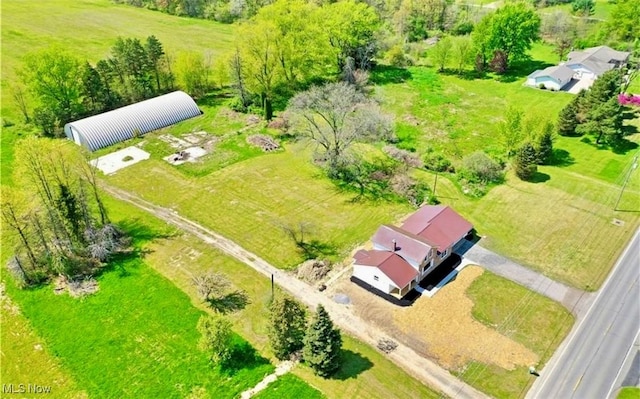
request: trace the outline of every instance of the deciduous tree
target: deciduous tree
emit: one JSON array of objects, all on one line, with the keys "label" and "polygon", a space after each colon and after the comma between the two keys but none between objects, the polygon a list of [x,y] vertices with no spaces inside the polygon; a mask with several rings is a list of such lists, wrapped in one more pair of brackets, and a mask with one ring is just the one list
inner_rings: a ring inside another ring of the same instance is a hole
[{"label": "deciduous tree", "polygon": [[199,343],[201,350],[206,351],[213,364],[224,366],[225,362],[230,360],[232,352],[232,335],[231,322],[221,314],[216,314],[212,315],[202,315],[198,321],[197,328],[201,335]]},{"label": "deciduous tree", "polygon": [[344,82],[338,82],[314,87],[304,92],[300,93],[290,100],[289,107],[294,119],[295,126],[300,134],[309,138],[319,146],[323,155],[326,159],[330,173],[337,170],[342,157],[354,141],[367,141],[388,138],[392,132],[392,126],[391,119],[381,111],[379,106],[354,87]]}]

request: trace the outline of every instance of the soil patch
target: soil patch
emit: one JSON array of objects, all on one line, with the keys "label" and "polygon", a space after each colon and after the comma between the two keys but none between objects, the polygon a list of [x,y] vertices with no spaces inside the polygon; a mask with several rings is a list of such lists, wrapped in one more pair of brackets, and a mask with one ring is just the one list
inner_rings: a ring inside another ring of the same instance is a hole
[{"label": "soil patch", "polygon": [[522,365],[536,364],[538,357],[534,352],[474,319],[472,315],[473,302],[466,296],[466,291],[472,282],[483,273],[483,269],[477,266],[467,266],[457,275],[456,279],[445,286],[434,297],[423,296],[417,299],[413,305],[408,307],[399,307],[367,291],[346,279],[342,280],[331,287],[331,291],[348,295],[351,300],[351,307],[355,313],[364,319],[376,324],[394,339],[407,345],[421,354],[436,360],[440,365],[450,370],[458,370],[471,361],[493,364],[509,370]]}]

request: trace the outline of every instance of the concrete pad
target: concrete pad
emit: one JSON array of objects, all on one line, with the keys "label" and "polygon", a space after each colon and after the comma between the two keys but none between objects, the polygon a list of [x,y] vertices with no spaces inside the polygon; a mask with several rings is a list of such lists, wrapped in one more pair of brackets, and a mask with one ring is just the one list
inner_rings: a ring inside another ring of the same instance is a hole
[{"label": "concrete pad", "polygon": [[207,154],[207,152],[204,148],[200,147],[190,147],[175,153],[163,158],[166,161],[173,165],[178,165],[182,164],[186,162],[195,162],[195,160]]},{"label": "concrete pad", "polygon": [[150,154],[143,150],[135,146],[131,146],[107,155],[94,159],[89,162],[92,166],[96,167],[106,175],[112,174],[119,170],[144,160],[149,159]]}]

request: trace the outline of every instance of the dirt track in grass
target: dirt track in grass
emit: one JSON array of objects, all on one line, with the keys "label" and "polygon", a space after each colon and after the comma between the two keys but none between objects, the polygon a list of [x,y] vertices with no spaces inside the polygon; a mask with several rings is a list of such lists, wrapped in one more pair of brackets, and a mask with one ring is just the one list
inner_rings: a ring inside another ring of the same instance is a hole
[{"label": "dirt track in grass", "polygon": [[535,364],[538,360],[538,356],[523,345],[514,341],[474,319],[471,313],[474,304],[465,293],[471,283],[483,273],[483,269],[477,266],[466,266],[457,277],[431,298],[424,296],[418,299],[412,306],[403,308],[394,305],[366,291],[347,280],[342,281],[335,287],[335,291],[347,293],[352,300],[354,311],[364,319],[372,321],[385,330],[417,351],[435,360],[442,366],[450,370],[458,370],[471,361],[493,364],[508,370],[524,365]]}]

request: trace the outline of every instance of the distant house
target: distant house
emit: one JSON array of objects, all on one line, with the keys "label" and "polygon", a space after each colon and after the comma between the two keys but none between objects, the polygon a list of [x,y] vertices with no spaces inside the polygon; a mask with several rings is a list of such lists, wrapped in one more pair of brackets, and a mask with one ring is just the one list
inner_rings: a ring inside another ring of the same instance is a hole
[{"label": "distant house", "polygon": [[585,78],[593,80],[611,69],[622,66],[628,61],[630,54],[629,52],[616,51],[606,46],[597,46],[599,47],[590,48],[580,51],[573,51],[569,53],[568,58],[564,65],[570,68],[574,71],[574,77],[577,79],[583,79]]},{"label": "distant house", "polygon": [[574,74],[574,70],[561,64],[560,66],[555,66],[549,67],[543,70],[537,70],[527,77],[527,85],[531,86],[553,90],[560,90],[572,80]]},{"label": "distant house", "polygon": [[353,257],[353,277],[385,293],[401,298],[409,292],[441,263],[450,256],[455,245],[471,232],[474,226],[448,206],[424,206],[408,218],[401,227],[381,225],[372,238],[373,250],[360,250]]},{"label": "distant house", "polygon": [[557,66],[549,67],[543,70],[536,70],[527,77],[526,85],[533,87],[541,87],[542,84],[545,89],[561,90],[564,89],[576,93],[580,90],[589,88],[598,77],[609,70],[625,65],[629,58],[630,52],[623,52],[614,50],[606,46],[599,46],[579,51],[573,51],[569,53],[567,61]]}]

